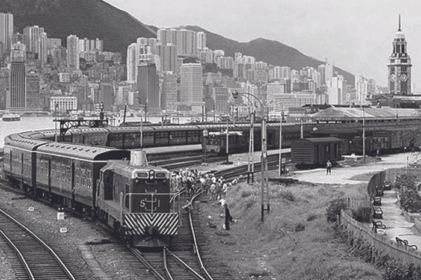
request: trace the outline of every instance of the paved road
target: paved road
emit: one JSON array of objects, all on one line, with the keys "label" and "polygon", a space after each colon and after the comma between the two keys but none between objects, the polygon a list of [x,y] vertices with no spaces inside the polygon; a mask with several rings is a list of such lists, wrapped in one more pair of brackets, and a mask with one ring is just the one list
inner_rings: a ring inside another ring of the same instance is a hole
[{"label": "paved road", "polygon": [[331,175],[326,175],[326,169],[322,168],[309,170],[295,171],[291,174],[294,178],[300,181],[316,183],[337,184],[354,184],[361,183],[361,181],[356,181],[351,179],[353,176],[368,173],[379,171],[383,171],[384,169],[405,167],[407,165],[408,157],[412,153],[403,153],[401,154],[397,154],[382,156],[380,161],[358,166],[352,166],[344,164],[343,166],[339,167],[333,167]]}]

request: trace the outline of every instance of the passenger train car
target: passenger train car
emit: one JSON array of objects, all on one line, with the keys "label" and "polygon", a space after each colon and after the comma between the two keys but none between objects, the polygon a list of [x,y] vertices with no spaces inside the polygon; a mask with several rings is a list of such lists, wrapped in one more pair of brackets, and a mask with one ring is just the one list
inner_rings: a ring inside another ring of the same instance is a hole
[{"label": "passenger train car", "polygon": [[130,151],[112,148],[71,144],[22,138],[18,133],[5,137],[3,170],[7,179],[14,185],[38,197],[50,200],[54,203],[65,205],[87,215],[97,216],[125,237],[130,239],[135,246],[162,246],[168,243],[172,236],[177,235],[178,215],[170,212],[170,176],[168,171],[164,169],[150,166],[129,160],[135,158]]}]

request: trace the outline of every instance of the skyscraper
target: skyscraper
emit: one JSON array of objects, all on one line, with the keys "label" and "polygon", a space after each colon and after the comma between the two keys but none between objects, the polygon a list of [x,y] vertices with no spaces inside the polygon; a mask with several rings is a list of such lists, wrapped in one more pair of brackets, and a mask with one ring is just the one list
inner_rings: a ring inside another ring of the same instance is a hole
[{"label": "skyscraper", "polygon": [[13,15],[9,13],[5,14],[6,13],[0,13],[0,41],[3,45],[3,50],[0,51],[9,51],[11,48],[12,43],[13,27],[14,22],[13,21]]},{"label": "skyscraper", "polygon": [[170,72],[164,72],[163,75],[162,88],[162,92],[161,105],[163,110],[176,110],[177,98],[177,75]]},{"label": "skyscraper", "polygon": [[25,73],[25,63],[20,61],[12,62],[11,61],[10,82],[10,94],[6,98],[6,109],[17,109],[24,110],[26,107],[26,97],[25,78],[26,74]]},{"label": "skyscraper", "polygon": [[26,74],[26,108],[29,108],[33,110],[41,110],[40,99],[40,79],[39,75],[36,71],[32,70],[27,73]]},{"label": "skyscraper", "polygon": [[156,68],[154,64],[141,64],[138,68],[137,84],[140,104],[145,105],[145,112],[158,112],[161,110],[160,106],[159,83],[158,74],[157,76]]},{"label": "skyscraper", "polygon": [[75,35],[71,35],[67,37],[67,68],[70,70],[79,70],[79,38]]},{"label": "skyscraper", "polygon": [[170,43],[169,43],[165,45],[159,44],[158,43],[156,47],[161,60],[161,71],[165,72],[170,71],[174,73],[176,73],[177,69],[177,50],[176,46]]},{"label": "skyscraper", "polygon": [[182,64],[180,68],[180,101],[185,104],[192,105],[192,111],[201,112],[201,107],[203,103],[203,96],[202,69],[202,65],[199,63],[189,63],[185,64]]},{"label": "skyscraper", "polygon": [[400,95],[411,95],[411,59],[407,52],[407,43],[404,35],[401,30],[401,19],[399,14],[399,19],[398,30],[395,36],[393,43],[393,51],[389,59],[388,71],[389,85],[389,90],[391,94]]}]

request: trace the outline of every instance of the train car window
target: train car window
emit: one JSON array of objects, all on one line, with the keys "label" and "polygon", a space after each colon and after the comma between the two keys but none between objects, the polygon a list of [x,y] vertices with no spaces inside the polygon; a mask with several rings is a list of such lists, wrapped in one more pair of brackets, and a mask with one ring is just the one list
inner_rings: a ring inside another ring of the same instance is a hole
[{"label": "train car window", "polygon": [[78,166],[75,171],[75,183],[78,187],[80,183],[80,179],[79,175],[80,173],[80,169]]},{"label": "train car window", "polygon": [[56,165],[54,161],[52,161],[51,166],[51,177],[53,178],[57,177],[55,176],[56,172]]},{"label": "train car window", "polygon": [[67,181],[70,182],[71,175],[71,171],[70,166],[66,166],[66,171]]},{"label": "train car window", "polygon": [[63,164],[61,164],[61,172],[62,176],[61,174],[61,179],[62,181],[66,181],[66,166]]},{"label": "train car window", "polygon": [[92,181],[91,178],[92,174],[91,176],[91,172],[89,169],[87,172],[87,186],[90,190],[91,189],[91,185]]},{"label": "train car window", "polygon": [[86,171],[85,169],[81,169],[81,186],[83,186],[84,188],[85,184],[85,175]]}]

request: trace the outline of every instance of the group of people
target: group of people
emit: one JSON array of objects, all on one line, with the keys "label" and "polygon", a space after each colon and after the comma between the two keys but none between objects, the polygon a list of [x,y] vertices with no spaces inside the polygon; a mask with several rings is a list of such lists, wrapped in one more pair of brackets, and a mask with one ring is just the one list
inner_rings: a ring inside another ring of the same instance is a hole
[{"label": "group of people", "polygon": [[[200,190],[203,196],[209,196],[209,200],[218,202],[224,207],[224,211],[223,215],[225,219],[224,226],[224,230],[230,230],[230,223],[235,222],[231,215],[227,204],[225,200],[228,190],[237,183],[240,178],[234,180],[230,182],[226,182],[223,177],[216,178],[215,174],[202,172],[197,170],[192,170],[186,169],[184,170],[180,169],[179,171],[175,171],[172,176],[172,180],[171,184],[172,188],[172,192],[177,192],[185,188],[187,196],[191,196]],[[182,208],[190,212],[192,209],[191,201],[187,198],[186,204]]]}]

